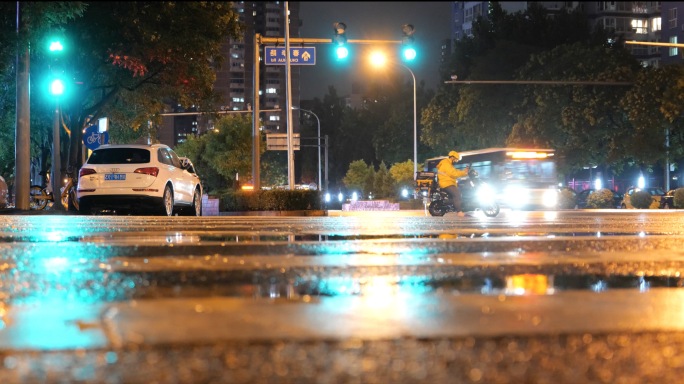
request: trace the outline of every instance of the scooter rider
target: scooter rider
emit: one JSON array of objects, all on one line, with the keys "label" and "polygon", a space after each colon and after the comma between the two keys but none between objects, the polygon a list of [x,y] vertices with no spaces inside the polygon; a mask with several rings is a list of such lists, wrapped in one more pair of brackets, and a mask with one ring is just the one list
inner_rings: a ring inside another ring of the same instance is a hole
[{"label": "scooter rider", "polygon": [[459,170],[452,166],[462,158],[459,153],[455,151],[450,151],[447,158],[440,161],[437,165],[437,172],[438,184],[441,190],[445,191],[453,201],[455,210],[460,217],[464,216],[461,207],[461,194],[457,186],[457,179],[468,175],[468,169],[464,170]]}]

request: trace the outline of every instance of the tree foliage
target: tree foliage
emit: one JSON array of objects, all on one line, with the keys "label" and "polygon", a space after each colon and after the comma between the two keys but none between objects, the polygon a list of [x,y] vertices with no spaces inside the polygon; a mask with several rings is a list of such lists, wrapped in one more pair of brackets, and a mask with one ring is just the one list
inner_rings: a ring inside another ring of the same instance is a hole
[{"label": "tree foliage", "polygon": [[[17,81],[16,68],[18,54],[29,52],[32,63],[29,68],[31,72],[31,101],[30,110],[31,142],[30,147],[31,157],[36,160],[37,165],[45,170],[48,162],[37,160],[49,158],[49,153],[52,142],[51,122],[54,103],[47,104],[40,95],[46,92],[38,87],[42,84],[41,59],[44,55],[48,36],[62,30],[65,24],[81,16],[88,5],[82,2],[0,2],[0,162],[0,174],[11,184],[14,178],[15,158],[16,90]],[[19,7],[20,21],[20,30],[17,34],[17,7]]]},{"label": "tree foliage", "polygon": [[72,133],[69,160],[70,164],[77,164],[81,130],[88,122],[103,116],[126,116],[125,121],[111,120],[112,127],[120,124],[135,130],[148,128],[148,122],[159,123],[158,113],[163,111],[164,104],[171,101],[186,106],[194,105],[200,109],[207,108],[213,99],[212,89],[215,78],[213,69],[222,63],[221,46],[229,37],[240,37],[241,31],[237,14],[230,3],[220,2],[95,2],[89,4],[83,16],[68,24],[64,31],[66,44],[72,48],[65,60],[65,67],[74,80],[75,89],[70,98],[63,103],[63,112]]},{"label": "tree foliage", "polygon": [[342,181],[346,187],[350,190],[354,190],[361,191],[363,195],[366,195],[369,190],[366,190],[369,171],[373,168],[369,168],[369,165],[363,160],[359,159],[354,161],[349,164],[349,168],[347,172]]},{"label": "tree foliage", "polygon": [[[626,153],[630,155],[625,157],[634,161],[639,164],[644,165],[666,160],[666,156],[673,157],[681,157],[684,153],[684,120],[681,116],[684,112],[684,88],[679,84],[684,82],[684,68],[680,65],[671,65],[660,68],[646,68],[640,71],[636,77],[635,84],[621,101],[621,105],[624,109],[633,127],[632,134],[622,144]],[[665,146],[666,130],[669,137],[669,149]]]},{"label": "tree foliage", "polygon": [[[186,141],[176,146],[175,150],[179,155],[188,157],[192,160],[203,183],[205,190],[213,194],[231,187],[237,187],[237,180],[249,180],[252,170],[252,140],[251,135],[252,129],[251,116],[227,115],[218,119],[215,124],[215,130],[200,136],[189,136]],[[262,153],[265,149],[265,142],[260,146]]]},{"label": "tree foliage", "polygon": [[[620,103],[628,90],[626,86],[588,85],[560,85],[556,86],[541,85],[525,87],[525,94],[518,109],[518,118],[507,140],[507,145],[516,146],[549,147],[555,149],[564,162],[566,170],[578,170],[585,166],[601,164],[609,160],[615,162],[622,160],[624,132],[630,130],[630,125]],[[629,82],[634,78],[639,66],[635,59],[627,51],[577,43],[572,45],[564,45],[531,57],[529,61],[519,72],[519,78],[525,80],[548,80],[565,81],[582,80],[602,82]]]}]

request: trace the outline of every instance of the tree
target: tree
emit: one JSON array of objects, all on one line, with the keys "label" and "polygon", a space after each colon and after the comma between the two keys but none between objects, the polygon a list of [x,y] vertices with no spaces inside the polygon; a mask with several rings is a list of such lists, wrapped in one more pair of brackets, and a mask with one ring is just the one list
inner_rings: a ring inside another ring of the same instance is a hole
[{"label": "tree", "polygon": [[[511,80],[516,78],[517,71],[529,58],[530,54],[539,53],[559,45],[582,41],[597,45],[605,41],[605,31],[599,30],[594,32],[590,30],[587,15],[580,10],[562,10],[549,17],[548,11],[533,1],[525,11],[512,14],[505,13],[498,2],[491,2],[487,20],[479,17],[473,23],[473,36],[457,41],[452,55],[439,70],[445,81],[456,75],[458,80]],[[470,149],[502,144],[517,119],[516,115],[510,113],[517,100],[521,88],[517,86],[489,85],[468,86],[444,83],[423,113],[421,120],[424,128],[420,141],[430,146],[429,153],[434,156],[455,148]]]},{"label": "tree", "polygon": [[[563,159],[562,170],[566,172],[576,171],[585,166],[618,161],[622,158],[622,142],[631,126],[619,104],[628,89],[623,86],[589,85],[565,86],[534,85],[525,87],[525,95],[516,111],[517,119],[506,145],[517,146],[531,146],[555,148],[558,157]],[[607,49],[601,46],[578,43],[570,45],[564,45],[532,57],[519,73],[519,80],[592,80],[602,82],[630,82],[634,77],[640,66],[630,53],[622,49]]]},{"label": "tree", "polygon": [[[75,82],[75,92],[63,104],[63,113],[72,132],[69,159],[70,164],[78,164],[82,128],[99,117],[117,115],[127,115],[126,125],[134,130],[145,129],[150,121],[157,124],[166,99],[185,106],[195,105],[208,111],[213,100],[212,88],[215,78],[213,68],[221,64],[220,46],[230,37],[239,38],[242,32],[237,15],[230,3],[220,2],[96,2],[89,4],[83,16],[68,25],[64,33],[65,39],[73,49],[69,57],[68,69]],[[115,120],[109,123],[114,127],[124,122]]]},{"label": "tree", "polygon": [[376,195],[376,197],[381,198],[390,197],[395,194],[395,183],[389,172],[383,160],[380,164],[377,171],[375,172],[373,180],[373,189]]},{"label": "tree", "polygon": [[[43,83],[44,54],[46,49],[46,36],[60,31],[65,24],[81,16],[87,5],[82,2],[0,2],[0,159],[2,163],[0,173],[11,185],[14,179],[15,157],[16,69],[15,67],[17,52],[25,52],[30,45],[31,107],[31,143],[30,152],[33,159],[49,158],[52,141],[51,124],[54,103],[50,103],[47,111],[44,96],[45,90],[40,88]],[[17,5],[21,19],[21,33],[17,34]],[[36,164],[44,170],[47,170],[47,160]]]},{"label": "tree", "polygon": [[[251,175],[252,159],[251,116],[241,116],[237,114],[223,116],[216,121],[214,130],[197,137],[191,136],[184,142],[176,146],[175,150],[179,155],[188,157],[192,160],[203,182],[205,190],[209,193],[216,193],[227,188],[237,186],[238,176],[240,181],[246,179],[245,175]],[[265,152],[265,143],[261,143],[261,153]]]},{"label": "tree", "polygon": [[414,177],[413,173],[414,169],[414,165],[412,160],[408,160],[408,161],[400,163],[396,163],[391,166],[389,170],[390,175],[394,181],[395,185],[401,188],[406,187],[413,188],[414,181]]},{"label": "tree", "polygon": [[[672,65],[659,68],[644,68],[637,76],[634,85],[620,102],[634,128],[632,134],[622,136],[621,146],[625,151],[625,158],[630,159],[642,165],[651,165],[657,162],[664,162],[666,156],[679,156],[684,155],[684,124],[683,113],[684,89],[679,85],[684,79],[684,71],[680,65]],[[666,135],[666,130],[669,137],[669,148],[665,147]]]},{"label": "tree", "polygon": [[356,190],[361,191],[364,196],[368,191],[365,190],[368,178],[369,171],[369,167],[364,160],[355,160],[350,163],[348,170],[342,181],[348,190]]}]

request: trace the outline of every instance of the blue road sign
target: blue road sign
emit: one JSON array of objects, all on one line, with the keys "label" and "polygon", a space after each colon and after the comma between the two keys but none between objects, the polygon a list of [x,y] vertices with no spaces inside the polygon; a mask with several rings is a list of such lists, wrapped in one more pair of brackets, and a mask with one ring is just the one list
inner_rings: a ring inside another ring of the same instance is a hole
[{"label": "blue road sign", "polygon": [[98,125],[89,125],[85,130],[83,134],[83,142],[86,147],[91,150],[95,150],[101,145],[108,144],[108,132],[99,132]]},{"label": "blue road sign", "polygon": [[[290,65],[315,65],[316,58],[315,55],[315,47],[290,47]],[[286,65],[286,54],[285,47],[264,47],[265,65]]]}]

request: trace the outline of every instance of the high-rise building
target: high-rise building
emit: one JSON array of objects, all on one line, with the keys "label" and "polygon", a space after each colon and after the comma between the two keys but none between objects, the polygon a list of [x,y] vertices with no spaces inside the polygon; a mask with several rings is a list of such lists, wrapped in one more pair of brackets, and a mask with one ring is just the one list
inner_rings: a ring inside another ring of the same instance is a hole
[{"label": "high-rise building", "polygon": [[[265,37],[284,37],[285,32],[284,1],[238,1],[233,3],[241,22],[244,26],[244,34],[242,39],[230,39],[223,44],[222,51],[224,61],[221,67],[216,69],[216,80],[214,87],[223,100],[217,108],[225,113],[249,113],[253,104],[254,49],[261,49],[259,100],[261,110],[281,109],[278,111],[261,113],[262,127],[263,132],[286,133],[287,124],[285,111],[286,101],[286,71],[284,65],[265,65],[263,59],[263,45],[255,48],[254,37],[256,32]],[[201,114],[188,114],[186,115],[165,116],[159,138],[161,142],[172,146],[183,141],[189,134],[202,134],[213,127],[213,122]],[[299,28],[301,24],[299,17],[299,2],[287,2],[290,16],[289,37],[299,37]],[[290,65],[292,105],[296,107],[299,103],[299,67]],[[194,107],[177,105],[172,112],[184,113],[197,111]],[[298,132],[299,121],[293,118],[293,132]]]}]

